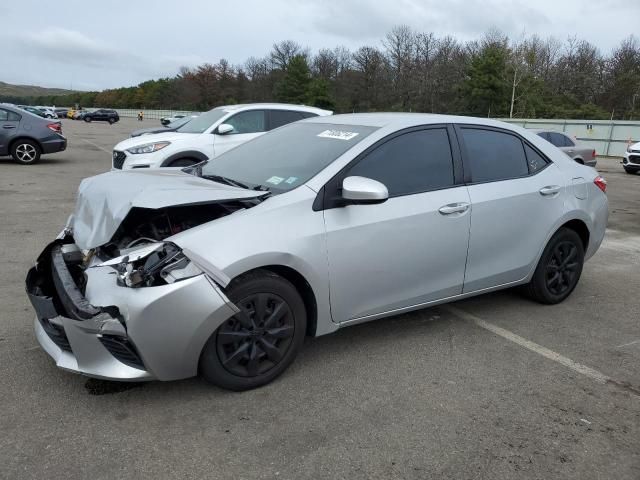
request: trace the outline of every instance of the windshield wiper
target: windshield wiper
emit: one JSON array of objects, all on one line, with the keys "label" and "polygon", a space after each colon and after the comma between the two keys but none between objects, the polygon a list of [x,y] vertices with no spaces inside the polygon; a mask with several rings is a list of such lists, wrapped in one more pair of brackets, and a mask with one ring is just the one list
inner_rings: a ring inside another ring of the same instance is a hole
[{"label": "windshield wiper", "polygon": [[239,187],[245,189],[249,189],[249,187],[242,183],[224,176],[216,175],[202,175],[202,178],[225,184],[232,186]]},{"label": "windshield wiper", "polygon": [[253,186],[252,190],[260,191],[271,192],[270,188],[266,186],[260,184]]}]

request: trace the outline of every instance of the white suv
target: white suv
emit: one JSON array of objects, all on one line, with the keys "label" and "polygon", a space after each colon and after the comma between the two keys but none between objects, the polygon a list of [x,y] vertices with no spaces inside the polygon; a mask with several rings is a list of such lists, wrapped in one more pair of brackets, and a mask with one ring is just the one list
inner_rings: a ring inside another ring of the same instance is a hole
[{"label": "white suv", "polygon": [[640,142],[632,144],[628,147],[623,156],[622,163],[625,171],[630,174],[634,174],[640,171]]},{"label": "white suv", "polygon": [[331,111],[299,105],[281,104],[248,104],[217,107],[203,114],[187,123],[174,132],[170,132],[131,138],[121,142],[114,147],[112,158],[112,169],[123,169],[189,166],[215,157],[234,147],[280,126],[310,117],[332,115]]}]

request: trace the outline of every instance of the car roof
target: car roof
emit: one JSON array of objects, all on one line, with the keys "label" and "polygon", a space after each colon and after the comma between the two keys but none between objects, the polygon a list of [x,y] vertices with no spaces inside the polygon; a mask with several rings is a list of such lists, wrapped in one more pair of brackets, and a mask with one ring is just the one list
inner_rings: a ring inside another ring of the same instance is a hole
[{"label": "car roof", "polygon": [[245,110],[262,109],[293,110],[314,113],[321,116],[324,115],[331,115],[332,111],[320,109],[321,108],[312,107],[304,105],[289,104],[283,103],[253,103],[251,104],[246,104],[228,105],[216,107],[216,109],[220,109],[230,113]]},{"label": "car roof", "polygon": [[513,125],[500,121],[484,118],[438,114],[388,112],[386,113],[367,113],[345,114],[334,115],[329,117],[314,117],[303,120],[304,122],[333,124],[354,125],[368,126],[381,128],[385,127],[398,128],[404,128],[421,125],[432,124],[450,123],[492,126],[503,128],[513,129]]}]

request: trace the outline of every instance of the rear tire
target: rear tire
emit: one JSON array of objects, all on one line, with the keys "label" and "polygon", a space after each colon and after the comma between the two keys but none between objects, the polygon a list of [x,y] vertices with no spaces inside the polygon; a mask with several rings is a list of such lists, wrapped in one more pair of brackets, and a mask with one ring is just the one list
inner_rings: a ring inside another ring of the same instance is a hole
[{"label": "rear tire", "polygon": [[41,154],[41,148],[37,143],[31,140],[25,139],[23,140],[19,140],[12,145],[11,150],[11,155],[14,161],[23,165],[30,165],[39,161]]},{"label": "rear tire", "polygon": [[252,389],[269,383],[285,371],[295,358],[304,341],[307,320],[304,302],[295,287],[287,280],[267,270],[256,270],[240,277],[232,282],[227,289],[227,296],[242,312],[224,322],[211,336],[204,347],[200,360],[200,372],[207,381],[226,389],[237,391]]},{"label": "rear tire", "polygon": [[525,292],[531,299],[544,304],[558,304],[567,298],[575,288],[578,282],[582,271],[584,260],[584,247],[580,238],[576,232],[567,228],[561,228],[552,236],[541,257],[531,280],[525,287]]},{"label": "rear tire", "polygon": [[115,119],[111,118],[109,118],[108,121],[108,123],[112,125],[113,124],[115,123]]}]

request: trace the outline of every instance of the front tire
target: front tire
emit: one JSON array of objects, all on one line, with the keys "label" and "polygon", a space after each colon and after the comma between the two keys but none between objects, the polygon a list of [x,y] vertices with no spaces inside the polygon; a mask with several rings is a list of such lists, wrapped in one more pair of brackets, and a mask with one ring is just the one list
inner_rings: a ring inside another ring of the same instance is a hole
[{"label": "front tire", "polygon": [[584,247],[582,241],[576,232],[567,228],[561,228],[556,232],[547,245],[541,257],[531,280],[525,287],[526,294],[537,302],[545,304],[558,304],[567,298],[575,288],[578,282],[582,271],[584,260]]},{"label": "front tire", "polygon": [[286,279],[269,271],[257,270],[232,281],[227,290],[227,297],[242,311],[223,323],[211,336],[204,347],[200,360],[200,372],[207,381],[226,389],[239,391],[257,388],[270,382],[282,373],[292,363],[303,343],[306,330],[307,317],[304,302],[295,287]]},{"label": "front tire", "polygon": [[92,121],[91,117],[84,117],[84,121],[88,123],[90,123]]},{"label": "front tire", "polygon": [[632,174],[632,175],[637,173],[638,171],[639,170],[631,169],[625,167],[624,169],[627,174]]},{"label": "front tire", "polygon": [[33,164],[39,161],[41,154],[40,146],[35,141],[24,139],[26,140],[19,140],[15,143],[13,145],[11,149],[11,156],[15,162],[25,165]]},{"label": "front tire", "polygon": [[181,158],[172,161],[167,165],[165,166],[170,167],[186,167],[194,165],[198,163],[199,163],[199,161],[194,159],[188,158]]}]

